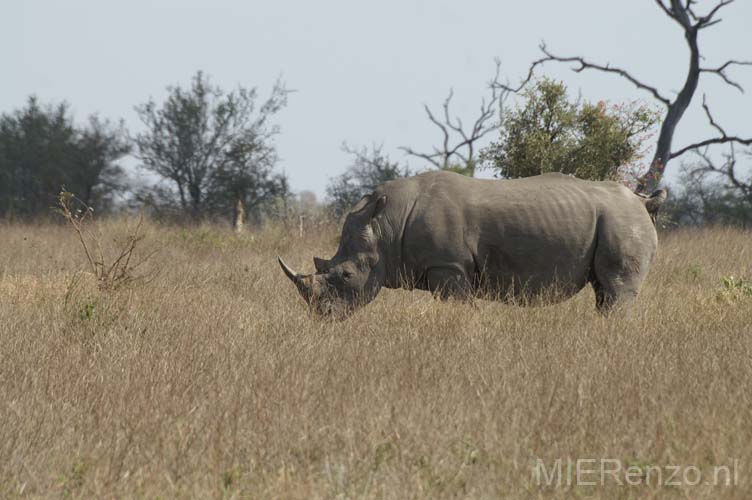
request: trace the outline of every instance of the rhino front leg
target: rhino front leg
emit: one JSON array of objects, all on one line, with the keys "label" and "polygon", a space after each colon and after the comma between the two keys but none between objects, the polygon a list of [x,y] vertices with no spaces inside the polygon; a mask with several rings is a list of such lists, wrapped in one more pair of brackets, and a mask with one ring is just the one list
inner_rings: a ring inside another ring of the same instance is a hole
[{"label": "rhino front leg", "polygon": [[451,298],[469,302],[472,298],[472,285],[465,272],[453,267],[431,267],[426,272],[427,287],[433,294],[443,300],[447,300]]}]

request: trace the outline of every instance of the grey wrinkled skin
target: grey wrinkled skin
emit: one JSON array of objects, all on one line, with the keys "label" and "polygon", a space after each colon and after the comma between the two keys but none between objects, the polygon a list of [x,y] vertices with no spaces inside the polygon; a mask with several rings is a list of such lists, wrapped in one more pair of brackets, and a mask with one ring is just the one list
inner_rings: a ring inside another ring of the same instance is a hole
[{"label": "grey wrinkled skin", "polygon": [[523,304],[548,303],[566,300],[590,283],[596,293],[596,307],[603,313],[634,302],[656,252],[657,237],[654,225],[655,215],[666,197],[666,190],[658,190],[651,196],[642,198],[616,182],[591,182],[553,173],[517,180],[489,180],[470,178],[450,172],[436,171],[384,183],[358,203],[346,217],[338,250],[330,260],[314,257],[315,274],[300,275],[279,260],[281,266],[315,314],[341,319],[374,299],[382,287],[427,289],[441,298],[469,299],[478,296]]}]

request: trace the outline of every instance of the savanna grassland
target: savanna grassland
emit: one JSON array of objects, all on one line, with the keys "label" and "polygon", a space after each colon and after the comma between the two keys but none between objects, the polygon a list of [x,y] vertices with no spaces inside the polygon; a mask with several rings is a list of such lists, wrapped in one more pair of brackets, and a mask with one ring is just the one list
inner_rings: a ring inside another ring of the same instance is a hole
[{"label": "savanna grassland", "polygon": [[[275,227],[237,237],[225,228],[206,226],[187,229],[148,224],[140,250],[158,252],[140,268],[150,278],[107,293],[98,291],[77,238],[67,225],[0,224],[0,498],[574,498],[750,498],[752,494],[752,291],[739,278],[752,279],[752,233],[722,228],[661,233],[659,255],[631,317],[602,318],[596,313],[590,288],[570,301],[551,307],[524,308],[482,301],[473,304],[436,302],[425,292],[384,290],[372,304],[342,323],[314,323],[274,259],[281,253],[293,268],[312,270],[312,255],[332,255],[338,231],[333,227],[311,230],[301,238],[295,229]],[[672,466],[696,467],[704,474],[699,485],[668,484],[670,470],[664,470],[663,481],[628,485],[594,474],[583,478],[598,485],[546,486],[533,474],[540,458],[549,469],[557,459],[581,459],[613,459],[639,470]],[[711,467],[736,464],[732,484],[712,485]],[[102,239],[106,244],[125,233],[124,221],[105,222]]]}]

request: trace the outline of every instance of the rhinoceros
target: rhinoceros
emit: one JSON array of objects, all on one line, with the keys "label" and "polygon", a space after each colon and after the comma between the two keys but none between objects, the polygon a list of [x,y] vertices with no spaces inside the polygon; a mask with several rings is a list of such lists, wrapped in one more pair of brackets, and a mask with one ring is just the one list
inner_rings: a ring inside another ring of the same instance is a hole
[{"label": "rhinoceros", "polygon": [[336,254],[329,260],[313,257],[316,273],[304,275],[294,271],[278,256],[279,264],[312,310],[319,315],[343,318],[374,299],[382,287],[427,289],[442,299],[453,298],[468,300],[480,296],[525,304],[560,301],[571,297],[589,283],[594,287],[597,309],[603,313],[633,303],[647,274],[657,248],[655,217],[668,192],[660,189],[649,196],[637,195],[619,183],[587,181],[556,173],[511,180],[476,179],[445,171],[435,171],[383,183],[355,205],[346,217]]}]

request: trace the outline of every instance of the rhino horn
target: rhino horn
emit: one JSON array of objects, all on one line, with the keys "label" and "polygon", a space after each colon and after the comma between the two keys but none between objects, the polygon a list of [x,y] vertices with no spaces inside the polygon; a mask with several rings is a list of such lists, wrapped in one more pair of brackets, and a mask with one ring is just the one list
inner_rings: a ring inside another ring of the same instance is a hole
[{"label": "rhino horn", "polygon": [[309,301],[312,294],[311,286],[309,277],[301,275],[286,265],[282,258],[278,256],[278,261],[282,269],[287,276],[296,286],[299,292],[306,302]]},{"label": "rhino horn", "polygon": [[289,267],[285,263],[282,258],[278,256],[278,261],[281,267],[287,276],[293,283],[297,284],[301,279],[300,275]]}]

